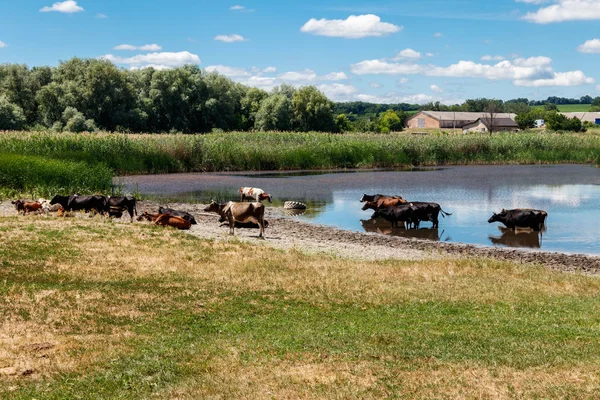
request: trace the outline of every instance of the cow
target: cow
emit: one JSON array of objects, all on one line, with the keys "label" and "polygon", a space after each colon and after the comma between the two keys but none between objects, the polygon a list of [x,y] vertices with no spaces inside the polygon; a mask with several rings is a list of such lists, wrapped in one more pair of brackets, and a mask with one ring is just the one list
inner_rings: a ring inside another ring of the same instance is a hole
[{"label": "cow", "polygon": [[158,212],[159,214],[163,214],[175,216],[180,217],[190,222],[191,224],[196,225],[197,223],[194,216],[184,211],[180,211],[168,208],[163,207],[159,207]]},{"label": "cow", "polygon": [[377,209],[390,208],[395,207],[395,206],[408,203],[408,202],[400,197],[392,198],[385,198],[381,197],[376,201],[366,201],[361,210],[365,211],[368,209],[379,210]]},{"label": "cow", "polygon": [[373,215],[374,218],[383,218],[392,223],[392,228],[398,227],[398,222],[404,222],[405,226],[409,227],[414,222],[414,218],[413,214],[416,208],[411,205],[407,204],[402,204],[391,208],[377,209]]},{"label": "cow", "polygon": [[24,216],[25,214],[32,212],[36,212],[40,210],[42,210],[42,204],[38,202],[28,202],[21,200],[17,200],[11,202],[15,207],[17,211],[18,212],[23,211]]},{"label": "cow", "polygon": [[83,210],[86,212],[94,211],[103,215],[105,211],[107,199],[106,197],[101,195],[83,196],[79,195],[65,196],[56,195],[50,202],[50,205],[59,204],[67,211],[78,211]]},{"label": "cow", "polygon": [[245,203],[229,202],[221,205],[213,201],[203,210],[206,212],[214,212],[225,216],[229,222],[230,234],[234,236],[235,226],[235,222],[252,222],[258,224],[260,229],[259,237],[264,239],[264,216],[265,208],[262,204],[257,202],[249,203]]},{"label": "cow", "polygon": [[410,206],[411,205],[415,207],[414,219],[415,217],[415,228],[419,228],[421,221],[429,221],[433,223],[432,228],[439,228],[439,217],[440,213],[444,218],[447,216],[451,216],[452,214],[447,212],[442,209],[440,205],[436,203],[424,202],[410,202]]},{"label": "cow", "polygon": [[53,212],[58,212],[59,210],[62,206],[59,204],[50,205],[50,202],[45,199],[41,198],[37,200],[42,205],[42,209],[44,213]]},{"label": "cow", "polygon": [[505,210],[503,209],[499,214],[493,213],[493,216],[488,221],[488,223],[499,222],[503,223],[508,229],[516,229],[517,227],[524,228],[530,228],[535,231],[540,231],[543,229],[548,213],[542,210],[526,209],[521,209]]},{"label": "cow", "polygon": [[363,194],[363,195],[360,201],[361,203],[366,202],[376,202],[383,198],[388,199],[402,199],[402,197],[400,196],[393,196],[380,194],[372,195]]},{"label": "cow", "polygon": [[[215,203],[218,205],[210,210],[206,212],[212,212],[216,213],[220,215],[219,223],[222,223],[228,220],[224,210],[228,203],[222,204]],[[260,225],[257,223],[251,221],[247,222],[243,222],[235,221],[235,228],[242,229],[259,229]],[[269,223],[265,218],[264,223],[264,229],[268,228]],[[229,225],[229,222],[226,223]]]},{"label": "cow", "polygon": [[267,200],[272,204],[272,196],[263,190],[258,188],[244,187],[240,187],[239,191],[241,200],[243,202],[247,199],[251,199],[251,201],[260,202]]},{"label": "cow", "polygon": [[138,221],[145,219],[154,223],[155,225],[168,226],[176,228],[180,230],[189,230],[191,227],[191,222],[179,217],[166,214],[149,214],[148,212],[144,212],[141,216],[137,217]]},{"label": "cow", "polygon": [[106,199],[104,207],[104,211],[109,213],[109,217],[113,217],[120,218],[125,210],[129,213],[131,220],[133,221],[134,212],[137,217],[136,198],[132,196],[111,196]]}]

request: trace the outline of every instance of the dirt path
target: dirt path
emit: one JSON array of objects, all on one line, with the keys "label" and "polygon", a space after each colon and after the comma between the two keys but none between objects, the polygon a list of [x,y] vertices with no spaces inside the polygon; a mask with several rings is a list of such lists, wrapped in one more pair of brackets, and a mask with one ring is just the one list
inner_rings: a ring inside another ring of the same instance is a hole
[{"label": "dirt path", "polygon": [[[366,233],[351,232],[329,227],[304,223],[288,217],[284,217],[280,209],[267,207],[266,219],[271,223],[266,232],[266,240],[258,239],[258,230],[250,229],[236,229],[235,239],[255,244],[266,245],[285,250],[296,249],[306,253],[324,253],[336,256],[361,260],[384,260],[388,259],[419,260],[444,256],[461,256],[486,257],[523,263],[537,263],[553,269],[571,272],[582,272],[588,274],[600,274],[600,257],[515,249],[484,247],[463,244],[436,242]],[[189,232],[198,237],[225,241],[232,240],[227,226],[218,223],[218,215],[203,212],[204,204],[169,203],[164,205],[189,212],[196,216],[198,225],[194,225]],[[16,215],[14,207],[6,200],[0,203],[0,216]],[[156,212],[159,204],[152,202],[140,202],[137,209],[140,214],[144,211]],[[130,223],[125,217],[120,223]]]}]

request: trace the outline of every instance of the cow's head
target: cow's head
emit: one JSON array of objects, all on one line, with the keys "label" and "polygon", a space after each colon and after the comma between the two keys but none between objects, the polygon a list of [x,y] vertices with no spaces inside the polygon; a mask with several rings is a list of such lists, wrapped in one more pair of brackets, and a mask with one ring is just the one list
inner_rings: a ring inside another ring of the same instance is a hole
[{"label": "cow's head", "polygon": [[506,212],[505,210],[501,210],[503,211],[499,214],[493,213],[492,217],[488,220],[488,223],[498,222],[502,222],[502,221],[506,216]]},{"label": "cow's head", "polygon": [[371,209],[376,210],[377,208],[376,203],[367,201],[364,205],[363,204],[362,210],[365,211],[369,209]]},{"label": "cow's head", "polygon": [[219,213],[221,209],[220,204],[217,203],[213,200],[211,200],[211,203],[203,210],[206,212],[210,212]]},{"label": "cow's head", "polygon": [[365,193],[363,193],[363,195],[360,200],[361,204],[362,203],[366,201],[366,197],[369,196]]},{"label": "cow's head", "polygon": [[261,201],[268,200],[270,204],[271,202],[272,204],[272,196],[270,194],[266,193],[263,193],[259,195],[259,201]]},{"label": "cow's head", "polygon": [[149,221],[153,220],[152,219],[151,215],[148,212],[144,212],[144,213],[137,217],[137,221],[141,221],[145,219]]},{"label": "cow's head", "polygon": [[11,203],[16,206],[15,207],[17,211],[21,211],[24,210],[24,206],[25,202],[22,200],[11,201]]}]

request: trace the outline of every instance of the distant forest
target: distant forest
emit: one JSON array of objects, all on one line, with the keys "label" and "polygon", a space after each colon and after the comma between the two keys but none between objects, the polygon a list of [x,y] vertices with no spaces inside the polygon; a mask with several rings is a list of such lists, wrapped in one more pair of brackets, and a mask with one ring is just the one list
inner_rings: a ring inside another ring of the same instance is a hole
[{"label": "distant forest", "polygon": [[486,112],[492,103],[496,112],[531,113],[532,107],[543,106],[550,111],[563,104],[593,104],[592,110],[600,110],[600,97],[584,96],[578,99],[551,97],[541,102],[522,98],[506,101],[487,99],[471,99],[460,105],[445,105],[438,102],[423,105],[411,104],[376,104],[360,102],[334,103],[314,86],[297,88],[287,85],[278,86],[269,92],[243,85],[217,73],[206,73],[196,66],[185,66],[168,70],[157,70],[150,68],[139,70],[124,70],[105,60],[73,58],[54,67],[32,67],[15,64],[0,64],[0,130],[43,130],[80,132],[101,130],[124,132],[170,132],[199,133],[215,131],[247,131],[258,130],[342,132],[346,131],[385,132],[401,130],[407,118],[419,110]]}]

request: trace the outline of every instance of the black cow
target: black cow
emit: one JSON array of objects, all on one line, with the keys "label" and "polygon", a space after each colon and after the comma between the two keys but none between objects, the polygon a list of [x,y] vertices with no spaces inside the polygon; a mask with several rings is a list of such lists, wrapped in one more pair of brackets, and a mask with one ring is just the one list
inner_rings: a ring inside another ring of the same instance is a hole
[{"label": "black cow", "polygon": [[132,196],[111,196],[106,199],[104,210],[109,213],[109,216],[119,218],[122,216],[124,210],[127,210],[129,214],[131,219],[133,220],[134,212],[137,217],[136,198]]},{"label": "black cow", "polygon": [[50,202],[51,205],[55,204],[59,204],[67,211],[78,211],[83,210],[86,212],[95,211],[103,215],[105,210],[105,206],[107,199],[105,196],[100,195],[82,196],[78,195],[66,196],[55,195]]},{"label": "black cow", "polygon": [[373,218],[381,217],[392,223],[392,227],[398,227],[398,222],[404,222],[407,227],[414,223],[414,212],[416,211],[416,207],[407,204],[399,205],[394,207],[385,209],[380,209],[375,211]]},{"label": "black cow", "polygon": [[492,217],[488,221],[488,223],[499,222],[503,223],[507,228],[514,229],[518,227],[525,228],[530,228],[535,231],[541,231],[544,226],[548,213],[542,210],[524,209],[504,210],[504,209],[498,214],[494,213]]},{"label": "black cow", "polygon": [[394,196],[379,194],[371,195],[363,194],[362,198],[361,198],[360,202],[377,202],[381,199],[402,199],[402,197],[398,196]]},{"label": "black cow", "polygon": [[189,213],[168,208],[160,207],[159,208],[157,213],[162,214],[180,217],[188,221],[192,224],[197,224],[197,223],[194,216]]},{"label": "black cow", "polygon": [[439,228],[439,213],[444,217],[453,215],[444,211],[439,204],[435,203],[423,202],[410,202],[411,206],[415,207],[415,211],[413,216],[416,229],[419,228],[421,221],[429,221],[433,223],[432,228]]}]

